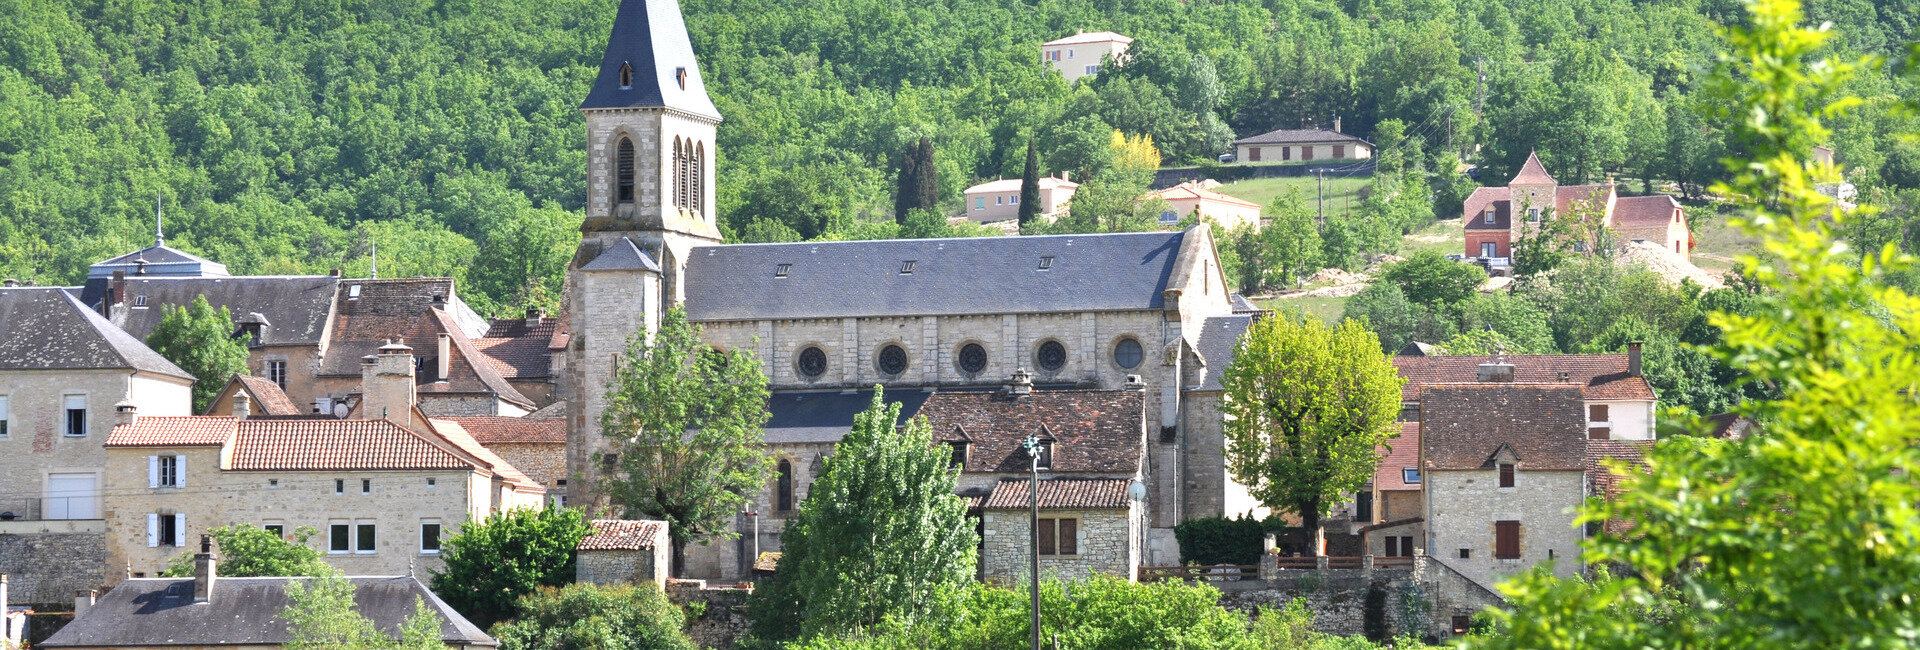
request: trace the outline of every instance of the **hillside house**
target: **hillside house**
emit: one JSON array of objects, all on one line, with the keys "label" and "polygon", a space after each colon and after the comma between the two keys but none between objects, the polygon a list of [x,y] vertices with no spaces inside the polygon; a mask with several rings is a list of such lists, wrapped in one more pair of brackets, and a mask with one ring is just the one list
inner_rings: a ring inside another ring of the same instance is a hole
[{"label": "hillside house", "polygon": [[1257,231],[1261,225],[1261,205],[1215,191],[1202,182],[1187,181],[1166,189],[1149,193],[1144,199],[1162,199],[1168,202],[1169,208],[1160,215],[1161,225],[1172,225],[1187,217],[1192,216],[1218,224],[1229,231],[1245,227]]},{"label": "hillside house", "polygon": [[[1609,229],[1620,243],[1648,242],[1672,253],[1681,260],[1688,260],[1695,243],[1682,206],[1669,194],[1623,198],[1611,182],[1593,185],[1560,185],[1545,169],[1536,155],[1532,153],[1506,187],[1478,187],[1462,205],[1466,257],[1507,261],[1513,256],[1512,245],[1516,240],[1534,231],[1548,215],[1575,215],[1591,228]],[[1588,250],[1592,241],[1575,241],[1575,250]]]},{"label": "hillside house", "polygon": [[1070,84],[1082,78],[1097,75],[1105,62],[1119,63],[1123,61],[1133,39],[1110,31],[1083,32],[1078,30],[1075,35],[1046,42],[1041,45],[1041,59],[1062,75],[1066,82]]},{"label": "hillside house", "polygon": [[[1017,219],[1020,207],[1019,201],[1024,181],[1020,179],[1003,179],[976,184],[964,190],[965,219],[979,223],[990,223]],[[1065,173],[1058,177],[1045,177],[1038,180],[1041,206],[1035,217],[1050,221],[1065,214],[1078,184],[1067,180]]]},{"label": "hillside house", "polygon": [[1337,119],[1334,129],[1280,129],[1233,141],[1237,161],[1245,163],[1272,163],[1314,161],[1346,161],[1370,159],[1373,154],[1373,144],[1355,136],[1340,133]]}]

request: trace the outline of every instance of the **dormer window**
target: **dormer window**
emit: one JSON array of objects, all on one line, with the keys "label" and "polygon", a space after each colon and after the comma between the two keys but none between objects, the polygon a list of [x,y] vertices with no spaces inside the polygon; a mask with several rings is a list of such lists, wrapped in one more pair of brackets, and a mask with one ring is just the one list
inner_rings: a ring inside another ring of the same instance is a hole
[{"label": "dormer window", "polygon": [[1496,210],[1490,207],[1484,212],[1484,224],[1494,224],[1496,217]]},{"label": "dormer window", "polygon": [[632,88],[633,78],[633,70],[629,62],[623,62],[619,72],[619,87],[624,90]]},{"label": "dormer window", "polygon": [[916,262],[915,260],[903,260],[900,272],[901,275],[908,275],[913,273],[915,268]]},{"label": "dormer window", "polygon": [[1054,258],[1053,256],[1041,256],[1039,261],[1038,270],[1049,270],[1053,264]]},{"label": "dormer window", "polygon": [[134,307],[139,308],[143,308],[147,306],[147,297],[143,295],[139,296],[136,296],[134,303]]},{"label": "dormer window", "polygon": [[1038,452],[1038,460],[1037,465],[1038,469],[1050,469],[1052,464],[1052,455],[1054,443],[1052,440],[1043,439],[1039,441]]},{"label": "dormer window", "polygon": [[1498,485],[1502,488],[1511,488],[1515,486],[1515,465],[1511,463],[1502,463],[1498,465]]},{"label": "dormer window", "polygon": [[950,467],[964,470],[968,458],[969,444],[965,441],[953,441],[948,443],[951,449]]},{"label": "dormer window", "polygon": [[676,70],[676,79],[680,89],[685,90],[688,76],[687,68],[683,67],[678,67]]},{"label": "dormer window", "polygon": [[781,263],[776,266],[775,278],[783,278],[788,277],[792,264],[788,263]]},{"label": "dormer window", "polygon": [[349,290],[348,300],[359,300],[362,286],[358,284],[350,285]]}]

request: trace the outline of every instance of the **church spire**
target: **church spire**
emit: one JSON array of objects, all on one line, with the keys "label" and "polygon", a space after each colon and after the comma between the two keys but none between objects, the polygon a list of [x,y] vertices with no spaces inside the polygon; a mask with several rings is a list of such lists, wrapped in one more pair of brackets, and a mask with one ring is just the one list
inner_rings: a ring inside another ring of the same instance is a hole
[{"label": "church spire", "polygon": [[705,89],[678,0],[622,0],[615,18],[600,70],[592,88],[581,106],[582,110],[659,107],[673,109],[718,121],[720,116]]}]

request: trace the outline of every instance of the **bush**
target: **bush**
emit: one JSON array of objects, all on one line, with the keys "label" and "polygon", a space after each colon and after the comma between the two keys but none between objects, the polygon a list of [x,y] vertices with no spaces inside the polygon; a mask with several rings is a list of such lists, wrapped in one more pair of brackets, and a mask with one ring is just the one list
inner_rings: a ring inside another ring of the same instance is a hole
[{"label": "bush", "polygon": [[[296,529],[289,540],[262,528],[247,524],[234,524],[207,531],[216,543],[220,559],[218,574],[227,577],[325,576],[337,574],[336,570],[321,560],[319,552],[306,543],[316,532],[313,528],[303,526]],[[194,575],[193,552],[174,557],[162,575],[166,577],[190,577]]]},{"label": "bush", "polygon": [[575,579],[576,546],[590,531],[580,510],[566,508],[518,509],[492,515],[483,521],[464,524],[458,534],[443,543],[444,570],[433,572],[431,588],[456,610],[482,628],[514,616],[516,600],[542,586],[557,586],[571,583]]},{"label": "bush", "polygon": [[515,605],[521,613],[518,619],[493,627],[493,635],[500,641],[502,650],[564,650],[633,649],[691,650],[696,647],[683,631],[687,619],[681,609],[668,601],[657,585],[646,583],[640,585],[612,585],[572,584],[560,588],[542,587],[518,600]]},{"label": "bush", "polygon": [[1244,515],[1235,519],[1215,517],[1188,520],[1175,526],[1175,532],[1181,551],[1181,564],[1186,565],[1197,564],[1204,565],[1227,564],[1241,565],[1256,564],[1262,555],[1266,529],[1261,521]]}]

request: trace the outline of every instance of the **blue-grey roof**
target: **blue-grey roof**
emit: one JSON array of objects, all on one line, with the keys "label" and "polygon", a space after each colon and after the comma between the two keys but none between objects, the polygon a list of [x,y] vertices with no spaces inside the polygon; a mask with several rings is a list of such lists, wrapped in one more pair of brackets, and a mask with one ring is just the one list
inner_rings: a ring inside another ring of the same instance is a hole
[{"label": "blue-grey roof", "polygon": [[[642,107],[665,107],[719,120],[721,116],[706,91],[677,0],[623,0],[616,15],[599,72],[582,108],[591,109]],[[623,65],[632,67],[631,86],[621,86],[620,72]]]},{"label": "blue-grey roof", "polygon": [[200,277],[229,275],[226,266],[156,242],[152,246],[93,264],[89,269],[89,279],[109,278],[115,270],[124,271],[127,276]]},{"label": "blue-grey roof", "polygon": [[[203,295],[211,306],[228,308],[236,325],[256,314],[263,323],[261,345],[319,345],[331,314],[340,278],[332,276],[238,276],[234,277],[132,277],[126,278],[125,312],[117,324],[135,337],[144,340],[161,319],[166,305],[185,307]],[[89,282],[80,295],[83,304],[97,307],[105,295],[109,281]]]},{"label": "blue-grey roof", "polygon": [[67,288],[0,288],[0,342],[0,370],[133,369],[192,380],[193,376],[78,301]]},{"label": "blue-grey roof", "polygon": [[630,239],[623,237],[613,244],[587,264],[582,267],[581,271],[649,270],[657,273],[661,271],[660,267]]},{"label": "blue-grey roof", "polygon": [[1222,379],[1227,367],[1235,357],[1235,350],[1241,337],[1253,321],[1250,315],[1238,314],[1230,316],[1218,316],[1205,319],[1195,347],[1205,364],[1199,390],[1208,391],[1223,390]]},{"label": "blue-grey roof", "polygon": [[[1150,310],[1160,310],[1185,232],[1136,233],[724,245],[692,248],[687,260],[685,309],[694,321]],[[903,272],[906,261],[913,261],[911,273]]]},{"label": "blue-grey roof", "polygon": [[[855,415],[871,407],[872,393],[870,389],[856,392],[775,392],[768,398],[768,406],[771,416],[764,427],[763,440],[770,444],[837,443],[851,430]],[[902,403],[902,422],[916,414],[932,393],[918,389],[885,390],[882,397],[888,402]]]},{"label": "blue-grey roof", "polygon": [[[193,579],[130,579],[121,583],[38,647],[105,647],[255,645],[281,646],[290,639],[287,621],[278,617],[289,602],[285,587],[290,577],[232,578],[216,578],[208,603],[193,603]],[[494,646],[498,643],[454,610],[416,579],[409,576],[349,577],[355,589],[355,609],[386,633],[397,638],[402,624],[412,612],[417,598],[439,617],[442,639],[450,645]]]}]

